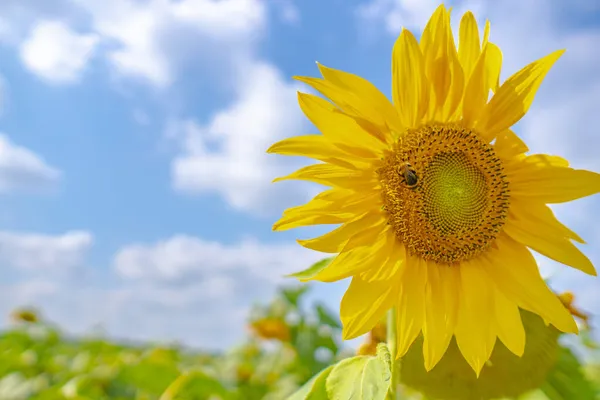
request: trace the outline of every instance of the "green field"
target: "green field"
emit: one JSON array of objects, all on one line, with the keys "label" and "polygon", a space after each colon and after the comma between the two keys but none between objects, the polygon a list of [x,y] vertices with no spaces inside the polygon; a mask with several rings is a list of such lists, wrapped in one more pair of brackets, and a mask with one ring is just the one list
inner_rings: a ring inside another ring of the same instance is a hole
[{"label": "green field", "polygon": [[[102,337],[73,339],[63,336],[60,330],[35,312],[17,311],[13,314],[14,326],[0,336],[0,400],[116,399],[159,400],[176,399],[222,400],[247,399],[284,400],[321,370],[344,358],[354,356],[356,349],[341,348],[339,317],[320,304],[303,304],[302,298],[308,287],[282,289],[270,304],[256,306],[248,319],[248,335],[239,345],[223,353],[200,352],[176,346],[132,345],[119,344]],[[591,362],[582,367],[569,350],[563,348],[556,366],[541,389],[521,399],[584,400],[597,398],[600,386],[600,368]],[[596,352],[594,343],[587,339],[590,334],[583,332],[584,347],[591,355]],[[408,399],[425,398],[406,387],[404,397]],[[308,397],[297,396],[293,399],[303,399]]]}]

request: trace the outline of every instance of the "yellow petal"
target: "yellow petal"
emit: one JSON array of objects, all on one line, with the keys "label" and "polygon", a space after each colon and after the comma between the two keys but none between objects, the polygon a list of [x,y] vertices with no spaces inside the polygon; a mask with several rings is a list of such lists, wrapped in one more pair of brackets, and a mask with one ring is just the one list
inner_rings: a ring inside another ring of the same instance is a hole
[{"label": "yellow petal", "polygon": [[297,215],[305,215],[324,214],[335,215],[343,213],[352,212],[357,216],[369,210],[377,209],[382,199],[376,190],[366,195],[361,193],[348,190],[331,189],[320,193],[312,199],[306,204],[290,208],[284,211],[284,215],[288,216]]},{"label": "yellow petal", "polygon": [[481,53],[477,60],[471,75],[466,86],[463,102],[463,118],[465,126],[473,126],[484,108],[487,101],[488,95],[490,88],[486,85],[485,76],[485,72],[487,49],[487,45]]},{"label": "yellow petal", "polygon": [[348,202],[334,201],[326,201],[317,196],[306,204],[288,209],[284,213],[281,219],[274,224],[273,229],[279,231],[285,230],[300,226],[313,225],[310,221],[337,221],[335,222],[319,222],[322,224],[335,224],[352,220],[368,211],[372,210],[377,207],[377,201],[381,199],[373,194],[369,196],[357,196],[355,193],[354,196],[340,197],[340,199],[346,198]]},{"label": "yellow petal", "polygon": [[515,204],[511,204],[510,215],[504,226],[504,230],[511,238],[528,247],[554,260],[574,268],[591,275],[597,275],[592,263],[569,239],[565,237],[565,232],[551,220],[544,218],[543,212],[537,207],[515,206]]},{"label": "yellow petal", "polygon": [[[600,192],[600,174],[591,171],[560,167],[552,165],[542,166],[538,163],[528,162],[521,162],[516,164],[507,165],[505,170],[510,184],[511,196],[535,200],[545,203],[561,203],[570,201],[595,194]],[[547,163],[553,162],[550,158]]]},{"label": "yellow petal", "polygon": [[[386,252],[382,250],[389,245],[387,239],[387,229],[380,229],[380,235],[377,235],[376,231],[372,229],[367,230],[351,238],[346,245],[343,251],[325,268],[310,279],[325,282],[331,282],[341,280],[357,274],[371,268],[375,268],[385,262]],[[351,249],[347,251],[346,248]]]},{"label": "yellow petal", "polygon": [[577,333],[578,329],[574,319],[558,298],[546,285],[540,274],[536,261],[526,247],[502,233],[496,240],[497,248],[490,250],[480,257],[482,265],[499,290],[509,299],[515,302],[519,307],[537,314],[563,332],[572,333]]},{"label": "yellow petal", "polygon": [[465,76],[468,80],[478,59],[481,51],[480,39],[478,27],[476,20],[472,12],[467,11],[460,20],[458,57],[463,68]]},{"label": "yellow petal", "polygon": [[365,200],[365,196],[349,190],[331,189],[320,193],[304,205],[290,208],[285,211],[282,218],[273,225],[273,230],[280,231],[302,226],[324,224],[336,224],[353,219],[364,212],[364,201],[377,201],[373,196],[366,196],[371,199]]},{"label": "yellow petal", "polygon": [[388,249],[393,242],[390,235],[388,235],[391,230],[390,225],[374,225],[357,233],[351,237],[343,248],[342,252],[350,251],[358,247],[370,247],[376,242],[383,242],[378,253],[381,259],[387,258],[389,253]]},{"label": "yellow petal", "polygon": [[424,56],[426,76],[431,83],[434,95],[430,102],[434,111],[434,117],[439,120],[446,121],[453,120],[453,116],[462,100],[464,88],[464,74],[459,61],[450,24],[450,14],[442,4],[434,13],[429,21],[421,38],[421,48]]},{"label": "yellow petal", "polygon": [[536,227],[535,230],[552,236],[562,237],[572,239],[585,245],[585,241],[578,235],[558,220],[551,209],[545,204],[521,198],[512,197],[511,202],[510,215],[515,219],[515,223],[523,226],[527,226],[526,230],[530,230]]},{"label": "yellow petal", "polygon": [[357,166],[365,166],[364,160],[358,157],[345,152],[328,140],[322,135],[306,135],[285,139],[274,144],[267,150],[267,153],[273,153],[281,155],[310,157],[311,158],[340,166],[349,169],[357,169]]},{"label": "yellow petal", "polygon": [[502,133],[498,135],[494,144],[494,150],[498,156],[504,159],[509,159],[521,154],[528,152],[529,150],[525,143],[511,130],[507,130]]},{"label": "yellow petal", "polygon": [[314,164],[302,168],[286,176],[277,178],[272,182],[277,182],[287,180],[302,180],[309,181],[327,186],[355,189],[357,190],[361,188],[365,189],[369,188],[374,189],[379,185],[373,173],[369,171],[364,172],[352,170],[338,166],[329,164]]},{"label": "yellow petal", "polygon": [[315,225],[332,224],[338,224],[343,223],[351,219],[355,218],[356,215],[351,213],[343,213],[345,214],[332,215],[328,214],[314,215],[316,214],[306,215],[308,214],[300,215],[284,216],[274,224],[272,229],[275,231],[283,231],[299,227]]},{"label": "yellow petal", "polygon": [[404,245],[398,241],[392,229],[389,233],[390,236],[389,241],[391,245],[390,254],[386,261],[378,267],[365,271],[360,275],[362,279],[369,282],[383,280],[389,280],[401,273],[405,265],[406,254]]},{"label": "yellow petal", "polygon": [[428,372],[438,363],[446,351],[454,332],[456,321],[457,301],[458,295],[457,290],[459,282],[458,268],[444,266],[433,264],[428,264],[427,282],[425,300],[425,321],[423,327],[423,334],[424,338],[423,351],[425,368]]},{"label": "yellow petal", "polygon": [[[441,108],[445,99],[450,86],[449,78],[440,83],[440,79],[435,80],[436,74],[432,74],[435,70],[436,64],[439,65],[442,60],[437,61],[440,44],[438,37],[448,34],[444,27],[444,23],[447,18],[447,10],[442,3],[434,12],[430,18],[420,38],[420,46],[423,56],[425,72],[427,79],[430,83],[430,91],[428,111],[426,115],[426,121],[434,118],[436,111]],[[441,83],[445,85],[435,87]],[[441,99],[440,94],[444,96]],[[446,78],[446,76],[441,77]]]},{"label": "yellow petal", "polygon": [[393,282],[386,281],[370,282],[365,281],[356,275],[351,282],[341,301],[340,308],[340,316],[343,327],[342,336],[344,340],[353,339],[366,333],[372,329],[381,319],[397,300],[398,294],[398,290],[397,279]]},{"label": "yellow petal", "polygon": [[423,118],[429,107],[429,89],[427,80],[425,76],[423,56],[416,40],[410,31],[403,29],[393,48],[392,61],[392,91],[394,103],[404,125],[409,128],[416,127]]},{"label": "yellow petal", "polygon": [[348,189],[332,188],[321,192],[308,202],[302,205],[289,208],[284,211],[284,215],[291,214],[311,212],[316,212],[321,213],[339,208],[333,203],[344,204],[351,202],[355,202],[362,196],[358,193]]},{"label": "yellow petal", "polygon": [[480,264],[473,262],[466,262],[460,264],[460,302],[455,332],[457,344],[465,359],[479,377],[479,375],[483,366],[490,358],[496,339],[494,311],[493,284]]},{"label": "yellow petal", "polygon": [[[309,77],[300,77],[296,76],[293,78],[309,85],[334,102],[339,107],[343,110],[346,115],[355,119],[355,123],[358,120],[363,120],[368,123],[373,112],[368,108],[372,108],[367,102],[345,88],[337,86],[333,82],[322,79]],[[390,142],[392,137],[388,133],[386,125],[382,125],[386,131],[382,131],[376,124],[370,123],[376,129],[365,129],[364,131],[381,143],[387,143],[389,138]],[[363,126],[359,122],[358,126]]]},{"label": "yellow petal", "polygon": [[329,102],[317,96],[298,92],[298,98],[300,107],[309,120],[317,127],[322,134],[337,145],[341,143],[346,145],[345,150],[351,151],[358,156],[368,158],[379,158],[380,151],[384,148],[384,144],[379,140],[375,138],[357,124],[355,120],[342,112]]},{"label": "yellow petal", "polygon": [[[330,82],[338,88],[344,93],[344,97],[340,101],[343,103],[338,103],[334,100],[342,109],[354,116],[372,121],[384,134],[390,129],[399,133],[403,132],[404,128],[394,107],[383,93],[367,80],[354,74],[326,67],[318,63],[320,71],[326,81]],[[385,135],[384,139],[389,141],[391,135]],[[345,109],[355,110],[357,111],[351,112]]]},{"label": "yellow petal", "polygon": [[524,160],[526,163],[530,163],[539,167],[553,166],[558,167],[569,167],[569,161],[561,157],[557,156],[542,154],[534,154],[526,156]]},{"label": "yellow petal", "polygon": [[557,60],[564,53],[564,49],[553,53],[537,61],[530,64],[512,76],[503,83],[487,105],[477,126],[478,130],[490,141],[499,133],[509,128],[521,119],[529,109],[533,101],[535,94],[547,73]]},{"label": "yellow petal", "polygon": [[486,19],[486,23],[485,24],[483,38],[482,43],[482,47],[486,45],[489,41],[490,31],[490,21]]},{"label": "yellow petal", "polygon": [[427,279],[427,264],[420,258],[408,255],[404,269],[400,290],[400,297],[397,307],[397,350],[396,359],[404,356],[413,342],[421,331],[425,320],[425,287]]},{"label": "yellow petal", "polygon": [[490,24],[489,20],[486,20],[482,44],[482,48],[487,47],[486,66],[486,87],[490,87],[494,93],[496,92],[499,86],[499,80],[502,63],[502,53],[499,47],[489,41],[490,31]]},{"label": "yellow petal", "polygon": [[380,225],[385,221],[383,213],[378,212],[369,212],[361,215],[357,218],[344,224],[338,228],[319,237],[307,240],[298,240],[298,243],[304,247],[317,251],[328,253],[340,253],[350,238],[360,232],[376,225]]},{"label": "yellow petal", "polygon": [[494,93],[498,91],[499,85],[499,80],[501,71],[503,55],[499,47],[493,43],[488,43],[484,46],[487,48],[485,74],[485,86],[491,89]]},{"label": "yellow petal", "polygon": [[523,355],[525,346],[526,336],[519,309],[515,303],[507,298],[500,290],[494,289],[495,306],[496,328],[498,337],[509,350],[519,357]]}]

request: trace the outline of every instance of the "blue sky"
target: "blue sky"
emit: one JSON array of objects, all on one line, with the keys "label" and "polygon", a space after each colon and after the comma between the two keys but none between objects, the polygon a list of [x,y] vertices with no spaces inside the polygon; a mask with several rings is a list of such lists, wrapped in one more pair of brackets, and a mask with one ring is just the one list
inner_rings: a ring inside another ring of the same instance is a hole
[{"label": "blue sky", "polygon": [[[403,26],[418,32],[438,3],[406,0],[301,1],[285,0],[52,0],[44,2],[9,0],[0,5],[0,266],[0,312],[5,316],[15,305],[39,305],[47,316],[74,333],[84,333],[99,322],[114,337],[157,340],[181,340],[200,347],[224,347],[240,338],[247,308],[255,301],[267,301],[284,274],[306,266],[322,257],[295,244],[295,238],[317,235],[322,229],[275,233],[270,228],[284,208],[302,203],[314,194],[317,187],[294,182],[271,184],[273,178],[291,171],[306,162],[264,154],[270,143],[289,136],[314,132],[297,107],[296,92],[300,87],[290,76],[318,74],[315,61],[364,76],[389,95],[391,46]],[[574,166],[599,170],[596,112],[600,96],[597,45],[600,41],[600,7],[593,1],[573,1],[568,11],[560,0],[499,2],[467,0],[452,2],[455,27],[464,10],[473,10],[480,21],[492,20],[491,39],[504,49],[503,79],[527,63],[560,47],[568,50],[547,78],[531,111],[517,129],[534,151],[568,156]],[[599,265],[600,230],[593,224],[600,203],[593,198],[555,208],[559,216],[589,242],[583,250]],[[599,281],[538,259],[557,288],[577,291],[581,305],[589,311],[599,311]],[[313,295],[336,308],[347,282],[317,286]]]}]

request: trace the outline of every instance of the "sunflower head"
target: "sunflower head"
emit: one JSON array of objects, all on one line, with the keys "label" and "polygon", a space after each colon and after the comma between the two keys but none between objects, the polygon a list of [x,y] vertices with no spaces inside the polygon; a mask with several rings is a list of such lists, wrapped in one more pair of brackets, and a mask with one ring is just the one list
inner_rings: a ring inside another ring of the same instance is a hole
[{"label": "sunflower head", "polygon": [[11,313],[11,317],[13,321],[18,322],[33,323],[38,322],[39,318],[38,313],[34,309],[24,308],[22,309],[16,309]]},{"label": "sunflower head", "polygon": [[593,264],[572,242],[584,243],[580,237],[556,219],[548,204],[570,201],[600,192],[600,174],[571,168],[561,157],[539,154],[527,155],[528,147],[511,128],[526,114],[542,81],[564,51],[559,50],[528,65],[500,83],[502,52],[490,39],[490,25],[488,21],[481,35],[473,13],[467,12],[461,18],[457,48],[450,26],[450,12],[443,4],[436,9],[418,40],[409,30],[402,30],[392,50],[392,102],[369,82],[353,74],[318,65],[322,78],[297,77],[327,98],[299,93],[300,108],[321,133],[287,139],[273,145],[268,152],[308,157],[321,161],[281,178],[311,181],[329,187],[306,204],[288,209],[274,225],[275,231],[324,223],[338,226],[318,238],[299,240],[300,245],[318,251],[336,254],[334,260],[303,279],[330,282],[352,277],[340,307],[344,338],[349,339],[368,333],[389,309],[395,308],[398,334],[397,357],[404,356],[418,336],[425,369],[432,370],[449,347],[458,350],[477,376],[491,356],[497,340],[515,357],[525,354],[526,331],[521,316],[524,310],[538,315],[562,332],[577,332],[575,321],[563,303],[547,288],[530,250],[595,276]]},{"label": "sunflower head", "polygon": [[289,328],[285,322],[279,318],[274,318],[266,317],[251,322],[249,326],[250,330],[258,337],[265,340],[278,340],[284,342],[290,340],[290,332]]}]

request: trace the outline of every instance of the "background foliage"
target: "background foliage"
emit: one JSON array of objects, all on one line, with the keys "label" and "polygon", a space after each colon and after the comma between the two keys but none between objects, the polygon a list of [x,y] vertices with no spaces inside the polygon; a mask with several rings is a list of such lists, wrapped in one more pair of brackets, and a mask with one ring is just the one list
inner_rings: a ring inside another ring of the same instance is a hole
[{"label": "background foliage", "polygon": [[[12,317],[15,325],[0,336],[0,400],[119,399],[154,400],[236,400],[329,399],[324,381],[337,382],[347,398],[379,398],[381,394],[374,385],[367,394],[359,395],[368,385],[356,385],[359,379],[381,380],[386,378],[389,354],[374,355],[380,333],[373,331],[358,351],[361,356],[353,358],[358,350],[341,347],[339,317],[321,304],[304,305],[303,298],[309,286],[282,288],[270,304],[255,306],[248,318],[248,334],[240,345],[223,353],[210,353],[195,351],[179,346],[124,345],[103,338],[91,337],[74,340],[63,335],[59,328],[44,320],[33,310],[17,310]],[[600,363],[590,361],[583,367],[572,351],[563,347],[559,362],[543,388],[520,398],[531,400],[564,400],[600,398]],[[584,333],[581,346],[592,356],[597,352],[595,343]],[[408,399],[425,399],[418,393],[403,387],[401,397]]]}]

